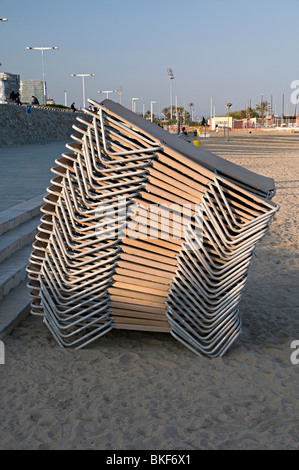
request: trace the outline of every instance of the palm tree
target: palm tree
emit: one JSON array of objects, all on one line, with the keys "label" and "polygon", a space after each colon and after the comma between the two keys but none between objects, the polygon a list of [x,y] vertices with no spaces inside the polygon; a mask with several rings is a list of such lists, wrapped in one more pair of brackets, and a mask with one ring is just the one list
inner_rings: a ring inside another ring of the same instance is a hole
[{"label": "palm tree", "polygon": [[183,115],[184,111],[184,107],[182,106],[178,106],[177,108],[177,112],[181,114],[181,117]]},{"label": "palm tree", "polygon": [[261,103],[256,105],[255,109],[259,114],[262,122],[262,126],[264,126],[264,121],[265,115],[270,109],[270,104],[266,101],[262,101]]},{"label": "palm tree", "polygon": [[249,118],[248,119],[257,117],[257,113],[256,110],[251,107],[247,107],[245,113],[245,117]]},{"label": "palm tree", "polygon": [[162,114],[164,114],[164,115],[166,119],[166,120],[170,120],[170,107],[166,107],[162,109]]}]

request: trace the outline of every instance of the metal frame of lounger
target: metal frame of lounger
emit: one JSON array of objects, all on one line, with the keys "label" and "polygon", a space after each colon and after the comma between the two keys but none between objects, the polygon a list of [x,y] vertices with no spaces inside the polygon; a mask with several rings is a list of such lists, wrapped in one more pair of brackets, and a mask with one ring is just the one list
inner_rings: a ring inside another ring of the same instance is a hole
[{"label": "metal frame of lounger", "polygon": [[[203,271],[197,261],[189,256],[191,254],[190,250],[185,251],[180,253],[179,264],[178,273],[182,270],[183,272],[189,268],[190,270],[187,274],[194,276],[199,286],[206,292],[210,299],[218,298],[218,297],[222,292],[226,292],[227,288],[244,278],[245,277],[252,258],[252,255],[249,262],[244,263],[241,265],[234,271],[227,276],[225,276],[223,280],[216,282],[212,281],[208,276],[206,272]],[[184,261],[180,261],[182,259]]]},{"label": "metal frame of lounger", "polygon": [[[73,340],[72,342],[64,340],[62,336],[58,333],[56,328],[50,316],[51,314],[49,311],[47,312],[47,307],[45,304],[45,309],[47,314],[49,315],[45,315],[43,320],[57,342],[62,348],[69,347],[74,347],[74,349],[80,349],[87,346],[87,345],[101,337],[111,331],[113,327],[113,321],[110,317],[109,322],[107,322],[102,325],[96,325],[93,330],[88,332],[84,335],[82,335],[78,338]],[[105,316],[109,314],[108,312]]]},{"label": "metal frame of lounger", "polygon": [[167,317],[171,325],[171,332],[172,336],[197,355],[207,357],[222,357],[229,348],[241,333],[241,321],[239,320],[236,324],[232,326],[231,330],[227,331],[225,335],[221,340],[217,342],[217,346],[211,351],[209,348],[205,348],[200,345],[199,341],[194,339],[194,338],[191,334],[187,332],[186,328],[179,326],[177,322],[173,321],[168,312],[166,313]]},{"label": "metal frame of lounger", "polygon": [[176,295],[173,291],[168,299],[167,304],[168,310],[170,306],[174,312],[180,312],[181,316],[186,318],[192,323],[195,330],[204,333],[211,332],[215,327],[218,323],[226,319],[230,319],[232,313],[237,307],[237,303],[227,304],[221,309],[213,316],[209,318],[206,317],[205,312],[200,314],[197,308],[193,303],[188,303],[188,299],[180,295]]},{"label": "metal frame of lounger", "polygon": [[231,326],[238,319],[239,326],[241,323],[238,310],[235,306],[220,314],[212,321],[207,325],[203,322],[198,321],[197,316],[191,310],[186,308],[187,307],[182,308],[182,305],[173,303],[168,304],[168,314],[170,318],[179,325],[181,326],[185,325],[189,331],[193,333],[196,338],[201,342],[201,346],[205,346],[212,342],[220,338],[227,325]]},{"label": "metal frame of lounger", "polygon": [[[267,231],[271,220],[278,207],[259,195],[267,193],[261,189],[250,187],[253,192],[247,190],[246,183],[220,176],[216,172],[190,160],[151,135],[147,128],[139,127],[93,100],[88,100],[97,111],[84,110],[85,117],[79,116],[66,151],[55,162],[57,166],[52,168],[54,176],[44,198],[41,220],[27,271],[33,312],[44,317],[44,321],[60,346],[81,348],[116,327],[169,332],[196,354],[214,357],[224,354],[240,333],[241,327],[238,306],[246,284],[248,269],[252,260],[254,248]],[[191,222],[184,221],[182,238],[175,239],[175,218],[168,206],[175,203],[181,211],[184,204],[189,204],[193,213]],[[159,218],[148,221],[145,213],[138,216],[138,204],[148,210],[155,204],[159,205]],[[155,243],[155,239],[149,239],[148,230],[162,241],[167,234],[163,225],[169,216],[171,221],[170,238],[163,243]],[[134,237],[135,223],[140,223],[141,242]],[[136,203],[138,219],[131,210]]]},{"label": "metal frame of lounger", "polygon": [[[236,218],[226,197],[220,184],[223,180],[217,177],[214,181],[215,185],[211,184],[211,183],[207,185],[216,199],[221,208],[222,207],[221,198],[228,215],[227,219],[226,219],[229,226],[232,230],[245,230],[251,225],[256,225],[258,217],[254,217],[249,221],[245,223],[240,223]],[[261,220],[263,217],[270,218],[275,215],[279,207],[270,201],[262,200],[259,203],[264,205],[264,210],[262,211],[262,207],[259,209],[263,212],[259,217]],[[256,198],[252,198],[250,193],[251,201],[256,201]],[[218,190],[219,195],[216,194]],[[226,213],[223,211],[224,215]]]},{"label": "metal frame of lounger", "polygon": [[[216,224],[221,227],[224,236],[229,239],[238,241],[243,235],[243,232],[247,232],[250,228],[246,227],[242,230],[237,227],[230,226],[229,228],[225,223],[227,215],[223,207],[219,205],[219,209],[222,210],[223,216],[222,218],[220,212],[216,207],[212,199],[211,194],[206,190],[204,194],[205,197],[202,201],[203,205],[208,208],[208,210],[212,213]],[[252,225],[252,230],[258,230],[260,226],[264,226],[266,219],[268,225],[271,219],[271,215],[266,214],[263,216],[259,216]]]},{"label": "metal frame of lounger", "polygon": [[[148,172],[147,168],[153,155],[153,150],[161,150],[161,145],[153,148],[138,148],[129,151],[129,159],[127,150],[123,151],[120,146],[116,144],[118,152],[109,152],[109,158],[104,164],[115,165],[112,169],[104,169],[104,176],[97,178],[97,183],[90,186],[94,190],[104,190],[104,193],[95,195],[87,190],[92,180],[92,175],[88,174],[88,182],[85,177],[85,171],[91,168],[91,164],[86,135],[85,134],[83,147],[83,160],[80,155],[80,147],[75,144],[66,145],[71,150],[76,152],[76,158],[65,153],[62,159],[57,159],[57,163],[65,168],[63,175],[58,172],[59,184],[49,188],[50,195],[45,197],[45,202],[57,206],[55,212],[58,212],[59,228],[55,216],[53,226],[58,242],[53,239],[47,248],[49,254],[45,252],[45,262],[51,266],[51,276],[57,272],[56,283],[59,279],[60,289],[62,285],[72,286],[76,281],[70,281],[69,276],[80,275],[80,283],[84,284],[90,278],[94,278],[93,270],[98,270],[107,263],[111,263],[111,258],[95,263],[95,259],[84,252],[81,241],[85,241],[84,245],[93,246],[88,250],[94,252],[95,237],[95,230],[115,224],[115,211],[111,211],[113,218],[107,220],[108,213],[103,214],[104,221],[90,228],[90,224],[99,219],[99,203],[102,198],[104,204],[115,202],[119,203],[119,196],[136,196],[136,192],[142,188],[141,184],[146,181]],[[63,243],[61,236],[61,227],[63,232],[76,239],[81,251],[72,263],[67,262],[66,250],[62,249]],[[81,211],[76,198],[84,198],[85,208],[87,200],[96,200],[95,205],[86,215],[86,211]],[[40,232],[38,239],[45,242],[48,238],[44,231],[51,235],[51,225],[46,225],[42,223],[39,228]],[[114,226],[98,233],[105,241],[109,240],[109,234],[114,231]],[[111,142],[103,135],[103,144],[106,152]],[[98,146],[98,150],[101,152],[97,128],[93,129]],[[125,220],[120,217],[117,222],[124,222],[121,228],[125,228]],[[102,116],[100,117],[101,129],[105,131]],[[125,158],[113,160],[110,157],[114,158],[124,154]],[[41,301],[45,302],[45,296],[41,291]],[[105,258],[105,253],[97,258]],[[114,259],[116,262],[119,248]],[[92,159],[96,154],[92,150]],[[97,154],[103,164],[100,153]],[[85,260],[79,261],[81,255]],[[62,209],[63,217],[59,216]],[[115,172],[121,170],[121,175]],[[76,187],[73,185],[76,177]],[[74,237],[74,233],[81,235]],[[52,301],[51,308],[55,306]],[[47,309],[49,317],[49,304]],[[142,150],[143,156],[139,155]],[[45,289],[44,283],[41,288]],[[144,160],[144,164],[139,163]]]},{"label": "metal frame of lounger", "polygon": [[213,308],[204,306],[200,299],[196,299],[177,285],[174,284],[168,297],[167,303],[173,303],[174,299],[178,303],[178,299],[182,300],[181,301],[182,305],[185,305],[191,315],[192,311],[194,315],[194,319],[201,325],[206,322],[213,323],[225,312],[230,312],[232,308],[237,306],[240,300],[242,293],[242,289],[238,292],[232,293],[231,297],[227,298],[220,302],[218,306]]},{"label": "metal frame of lounger", "polygon": [[211,210],[208,206],[204,197],[202,203],[202,211],[207,214],[209,221],[216,231],[222,242],[228,249],[230,248],[234,249],[234,245],[237,245],[241,243],[247,238],[258,232],[259,234],[264,228],[267,232],[269,225],[269,219],[265,218],[266,222],[262,221],[257,221],[257,223],[253,225],[249,228],[236,235],[231,235],[219,217],[218,221]]},{"label": "metal frame of lounger", "polygon": [[234,282],[230,287],[229,285],[230,290],[226,289],[221,297],[218,295],[211,298],[207,293],[197,281],[195,277],[186,272],[184,266],[180,266],[176,274],[176,277],[173,281],[173,286],[177,285],[181,286],[185,285],[187,290],[188,286],[194,293],[194,298],[196,298],[198,294],[202,297],[201,302],[206,309],[210,309],[214,308],[228,299],[232,297],[235,293],[243,290],[246,280],[246,276],[243,276],[238,282]]},{"label": "metal frame of lounger", "polygon": [[[228,328],[231,321],[231,312],[236,310],[243,293],[247,278],[247,269],[251,261],[256,244],[268,230],[269,222],[277,210],[273,203],[264,203],[264,213],[259,216],[257,211],[249,220],[239,223],[234,215],[231,207],[220,186],[219,182],[216,177],[213,183],[208,184],[209,188],[216,186],[222,198],[225,207],[217,200],[218,207],[213,204],[208,191],[205,191],[197,212],[194,216],[194,222],[189,224],[185,231],[185,242],[178,258],[179,263],[175,278],[172,283],[167,303],[167,316],[172,327],[171,333],[194,351],[201,355],[213,356],[223,343],[223,338],[218,333],[219,318]],[[217,296],[211,288],[207,289],[207,278],[225,282],[226,274],[223,279],[223,273],[231,275],[232,284],[226,283],[224,289],[217,289]],[[238,322],[238,327],[227,336],[223,348],[227,351],[227,344],[231,344],[231,339],[238,335],[241,327]],[[210,320],[209,336],[202,336],[201,332]],[[223,230],[229,216],[232,221],[231,226]],[[245,260],[245,269],[240,270],[240,264]],[[235,231],[231,235],[230,230],[236,227]],[[212,342],[206,342],[207,338],[212,338]],[[212,190],[213,196],[217,196],[216,192]],[[233,276],[236,269],[238,276]]]},{"label": "metal frame of lounger", "polygon": [[[216,230],[213,231],[205,219],[202,219],[204,231],[204,236],[213,249],[217,252],[218,257],[226,261],[251,248],[263,237],[268,230],[268,226],[265,227],[257,232],[253,230],[253,234],[248,233],[242,242],[240,242],[235,246],[233,245],[229,245],[221,234]],[[198,222],[198,215],[195,215],[195,221]],[[195,232],[190,229],[190,236]],[[209,256],[206,251],[206,258],[209,259]],[[202,243],[203,247],[204,250],[204,243]]]},{"label": "metal frame of lounger", "polygon": [[186,327],[187,332],[199,341],[199,347],[205,350],[210,348],[211,344],[216,345],[216,342],[222,339],[223,335],[232,327],[240,329],[242,323],[239,314],[238,308],[232,308],[227,315],[221,317],[211,328],[207,329],[195,327],[193,322],[189,313],[183,311],[182,309],[169,306],[168,311],[168,315],[179,328]]}]

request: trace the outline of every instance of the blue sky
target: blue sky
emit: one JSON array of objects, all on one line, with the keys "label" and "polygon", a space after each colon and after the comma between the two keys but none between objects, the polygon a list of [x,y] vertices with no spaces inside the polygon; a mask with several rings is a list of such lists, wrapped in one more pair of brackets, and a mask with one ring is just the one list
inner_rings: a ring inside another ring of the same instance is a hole
[{"label": "blue sky", "polygon": [[[298,19],[299,15],[299,0],[226,0],[203,1],[199,0],[180,1],[176,0],[52,0],[48,2],[41,0],[0,0],[0,17],[8,18],[8,22],[0,24],[0,71],[19,74],[22,80],[42,78],[41,55],[40,51],[27,51],[25,46],[59,46],[58,50],[44,52],[48,93],[58,103],[64,104],[64,90],[66,90],[68,104],[74,101],[78,107],[82,104],[82,78],[70,76],[74,73],[95,73],[94,77],[85,78],[86,96],[99,101],[106,97],[97,90],[113,90],[121,86],[123,90],[122,103],[130,109],[133,97],[142,97],[142,101],[137,102],[137,110],[142,111],[142,102],[149,110],[151,100],[160,101],[159,109],[170,105],[170,82],[166,68],[171,67],[174,73],[173,88],[173,101],[188,108],[190,102],[194,103],[196,116],[209,116],[211,103],[218,115],[226,112],[226,102],[233,103],[232,110],[244,109],[247,101],[254,106],[263,98],[272,101],[277,113],[281,112],[283,93],[285,98],[285,111],[294,112],[294,106],[290,100],[292,80],[299,79]],[[119,101],[119,95],[109,95],[114,101]]]}]

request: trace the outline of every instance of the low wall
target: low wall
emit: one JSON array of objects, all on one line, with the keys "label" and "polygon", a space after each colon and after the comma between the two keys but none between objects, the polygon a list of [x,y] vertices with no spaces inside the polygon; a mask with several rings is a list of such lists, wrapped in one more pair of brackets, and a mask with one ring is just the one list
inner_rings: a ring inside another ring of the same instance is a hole
[{"label": "low wall", "polygon": [[75,112],[43,109],[31,106],[31,113],[27,115],[26,106],[22,105],[6,104],[0,104],[0,146],[24,144],[45,144],[57,141],[71,141],[70,136],[74,131],[71,126],[76,123],[76,117],[82,113]]}]

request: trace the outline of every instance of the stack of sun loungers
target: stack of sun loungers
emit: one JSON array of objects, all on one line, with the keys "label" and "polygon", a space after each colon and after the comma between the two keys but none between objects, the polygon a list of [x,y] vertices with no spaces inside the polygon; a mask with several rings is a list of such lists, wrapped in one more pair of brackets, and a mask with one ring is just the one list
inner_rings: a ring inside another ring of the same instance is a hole
[{"label": "stack of sun loungers", "polygon": [[114,328],[150,331],[168,332],[198,355],[211,356],[222,356],[241,332],[241,322],[238,307],[246,282],[248,270],[256,244],[268,230],[269,224],[278,208],[271,200],[275,192],[273,180],[254,173],[192,145],[110,100],[99,103],[89,99],[94,111],[84,109],[84,115],[78,117],[71,143],[66,146],[67,150],[52,169],[54,175],[42,208],[42,216],[27,269],[32,300],[32,314],[40,315],[60,346],[82,348]]}]

